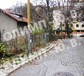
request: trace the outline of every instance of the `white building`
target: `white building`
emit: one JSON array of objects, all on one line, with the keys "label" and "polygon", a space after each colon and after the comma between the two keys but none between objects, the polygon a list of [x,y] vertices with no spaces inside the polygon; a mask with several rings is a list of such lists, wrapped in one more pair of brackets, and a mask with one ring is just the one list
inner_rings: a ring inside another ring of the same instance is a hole
[{"label": "white building", "polygon": [[73,23],[72,22],[74,30],[73,35],[75,36],[79,36],[83,34],[84,34],[84,20],[83,22],[79,22]]}]

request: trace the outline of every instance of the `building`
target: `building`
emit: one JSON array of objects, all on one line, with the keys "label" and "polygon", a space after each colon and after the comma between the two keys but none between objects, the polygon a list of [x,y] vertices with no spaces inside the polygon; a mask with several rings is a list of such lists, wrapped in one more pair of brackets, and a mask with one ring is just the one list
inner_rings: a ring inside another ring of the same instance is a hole
[{"label": "building", "polygon": [[11,32],[11,31],[20,27],[22,27],[26,25],[27,25],[27,18],[26,18],[21,15],[11,12],[8,10],[4,10],[0,9],[0,31],[4,31],[3,30],[7,32]]},{"label": "building", "polygon": [[74,30],[73,35],[75,36],[79,36],[83,34],[84,34],[84,21],[80,22],[72,23],[73,25]]}]

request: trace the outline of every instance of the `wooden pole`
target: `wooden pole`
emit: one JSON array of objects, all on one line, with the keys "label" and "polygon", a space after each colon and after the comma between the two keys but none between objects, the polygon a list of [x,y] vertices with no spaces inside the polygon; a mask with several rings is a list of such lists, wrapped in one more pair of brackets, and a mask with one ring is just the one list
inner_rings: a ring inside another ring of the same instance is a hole
[{"label": "wooden pole", "polygon": [[30,24],[30,0],[28,0],[28,4],[27,11],[28,16],[27,14],[28,18],[28,28]]},{"label": "wooden pole", "polygon": [[[28,31],[30,28],[30,0],[28,0],[27,10],[28,22]],[[30,37],[30,33],[29,31],[28,38],[28,54],[32,52],[31,48]]]}]

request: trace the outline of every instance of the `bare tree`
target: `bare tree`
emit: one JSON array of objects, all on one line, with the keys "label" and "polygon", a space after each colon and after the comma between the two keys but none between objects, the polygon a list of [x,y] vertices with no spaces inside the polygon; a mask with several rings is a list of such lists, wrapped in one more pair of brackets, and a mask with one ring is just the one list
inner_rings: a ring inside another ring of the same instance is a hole
[{"label": "bare tree", "polygon": [[[14,5],[14,7],[10,9],[14,12],[14,13],[24,15],[22,16],[27,17],[27,3],[24,4],[20,3],[16,3],[18,4]],[[31,12],[32,14],[32,9],[34,9],[34,7],[31,3],[30,7],[31,5]]]}]

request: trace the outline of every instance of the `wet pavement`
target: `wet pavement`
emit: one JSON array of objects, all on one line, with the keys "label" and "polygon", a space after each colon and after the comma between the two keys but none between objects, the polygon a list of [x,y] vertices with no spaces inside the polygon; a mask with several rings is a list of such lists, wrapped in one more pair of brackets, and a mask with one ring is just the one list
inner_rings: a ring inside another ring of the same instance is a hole
[{"label": "wet pavement", "polygon": [[[46,54],[48,55],[44,57],[39,60],[35,61],[32,65],[27,64],[21,68],[17,70],[8,76],[84,76],[84,38],[75,38],[73,39],[69,39],[63,40],[60,42],[61,44],[57,46],[50,51],[50,53]],[[57,48],[59,47],[62,49]]]}]

